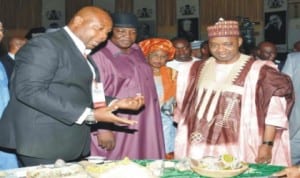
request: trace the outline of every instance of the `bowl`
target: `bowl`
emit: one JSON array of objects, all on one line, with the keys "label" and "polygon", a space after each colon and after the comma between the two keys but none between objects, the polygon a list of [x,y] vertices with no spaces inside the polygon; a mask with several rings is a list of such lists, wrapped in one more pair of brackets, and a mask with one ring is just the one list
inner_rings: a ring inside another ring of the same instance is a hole
[{"label": "bowl", "polygon": [[214,178],[227,177],[231,177],[239,175],[246,171],[249,167],[250,166],[246,163],[241,163],[242,167],[235,169],[227,169],[217,170],[205,168],[196,160],[190,159],[190,165],[192,170],[202,176],[210,177]]}]

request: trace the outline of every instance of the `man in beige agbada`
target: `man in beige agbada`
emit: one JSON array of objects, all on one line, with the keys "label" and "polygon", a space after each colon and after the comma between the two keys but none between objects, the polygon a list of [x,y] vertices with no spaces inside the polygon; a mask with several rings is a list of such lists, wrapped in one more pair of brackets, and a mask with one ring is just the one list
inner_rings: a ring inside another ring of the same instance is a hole
[{"label": "man in beige agbada", "polygon": [[179,73],[177,80],[177,101],[178,105],[175,115],[175,120],[178,124],[178,128],[175,143],[175,158],[179,158],[190,157],[198,159],[206,156],[216,156],[227,153],[232,155],[243,161],[251,163],[267,163],[283,165],[290,165],[291,160],[289,144],[287,115],[291,109],[294,99],[292,84],[289,77],[277,71],[277,69],[268,66],[265,61],[255,60],[250,57],[239,52],[239,48],[243,42],[240,36],[238,22],[234,21],[226,21],[222,20],[213,25],[208,27],[209,48],[213,56],[207,60],[203,60],[196,62],[188,69],[186,73]]}]

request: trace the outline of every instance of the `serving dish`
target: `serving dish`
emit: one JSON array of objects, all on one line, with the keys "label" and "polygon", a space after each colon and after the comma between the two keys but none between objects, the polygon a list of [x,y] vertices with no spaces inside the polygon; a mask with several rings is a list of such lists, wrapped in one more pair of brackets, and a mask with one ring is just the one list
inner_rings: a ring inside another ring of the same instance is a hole
[{"label": "serving dish", "polygon": [[249,166],[247,163],[241,162],[239,167],[234,169],[230,168],[219,169],[209,168],[202,164],[201,160],[190,159],[190,166],[192,170],[202,176],[210,177],[214,178],[218,178],[223,177],[223,178],[232,177],[239,175],[246,171],[249,167]]}]

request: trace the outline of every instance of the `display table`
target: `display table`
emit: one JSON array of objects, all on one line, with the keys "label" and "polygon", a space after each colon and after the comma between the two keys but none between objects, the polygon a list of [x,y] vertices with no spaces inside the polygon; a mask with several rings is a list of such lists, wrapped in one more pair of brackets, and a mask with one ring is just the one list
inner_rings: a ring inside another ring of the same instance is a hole
[{"label": "display table", "polygon": [[[272,177],[272,174],[281,170],[285,168],[282,166],[271,165],[261,164],[249,164],[249,168],[246,172],[235,177],[250,177],[263,178]],[[179,171],[176,167],[170,167],[168,168],[164,168],[163,171],[161,178],[198,178],[204,177],[190,170],[183,171]],[[7,173],[6,178],[25,178],[26,176],[26,172],[31,169],[35,169],[35,167],[25,167],[17,169],[11,170],[4,171]],[[132,161],[142,166],[149,166],[149,164],[154,162],[156,160],[134,160]],[[175,161],[171,161],[171,163],[175,163],[175,166],[179,161],[173,160]],[[169,162],[170,164],[170,161],[163,161],[165,162]],[[1,175],[0,173],[0,178],[2,178]]]},{"label": "display table", "polygon": [[[235,177],[257,177],[255,178],[271,177],[273,173],[280,171],[285,168],[282,166],[271,165],[263,164],[249,164],[249,169],[241,175]],[[162,178],[195,178],[204,177],[192,171],[179,171],[174,168],[166,168],[168,169],[164,169],[164,172]],[[134,160],[139,164],[145,166],[151,162],[150,160]]]}]

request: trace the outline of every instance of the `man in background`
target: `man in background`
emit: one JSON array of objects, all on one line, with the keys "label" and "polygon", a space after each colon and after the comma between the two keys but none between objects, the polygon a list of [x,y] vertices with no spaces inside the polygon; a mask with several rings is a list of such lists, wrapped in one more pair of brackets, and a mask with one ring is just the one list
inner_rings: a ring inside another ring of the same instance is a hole
[{"label": "man in background", "polygon": [[202,60],[203,59],[207,59],[211,56],[209,51],[208,42],[207,40],[203,41],[196,40],[192,42],[191,41],[192,55],[192,56],[198,58]]},{"label": "man in background", "polygon": [[207,58],[211,57],[211,55],[209,49],[208,40],[206,40],[202,42],[200,46],[200,50],[201,54],[200,58],[201,60],[205,59],[209,59]]},{"label": "man in background", "polygon": [[282,70],[282,72],[290,76],[291,77],[294,88],[295,96],[295,103],[292,109],[292,111],[289,117],[290,136],[291,144],[291,151],[292,161],[293,165],[299,165],[300,163],[300,151],[299,153],[300,147],[300,118],[299,120],[300,114],[300,63],[300,52],[295,52],[288,54],[285,64]]},{"label": "man in background", "polygon": [[283,66],[283,62],[279,61],[281,60],[276,59],[277,55],[277,48],[275,44],[271,42],[265,41],[263,41],[259,43],[258,46],[256,53],[256,58],[263,60],[273,62],[270,64],[272,64],[276,65],[276,69],[277,67],[280,71],[281,70]]},{"label": "man in background", "polygon": [[177,37],[171,40],[173,45],[176,50],[175,53],[174,60],[167,62],[167,66],[177,71],[177,73],[180,69],[180,66],[185,63],[191,63],[199,60],[199,58],[193,57],[192,54],[192,50],[190,42],[185,38]]},{"label": "man in background", "polygon": [[3,64],[7,74],[8,80],[10,80],[12,72],[14,67],[15,61],[15,55],[19,50],[27,41],[27,39],[23,37],[12,37],[9,42],[8,51],[9,52],[5,55],[1,57],[1,61]]},{"label": "man in background", "polygon": [[296,41],[293,46],[293,51],[298,52],[300,52],[300,41]]},{"label": "man in background", "polygon": [[201,57],[201,53],[200,46],[202,42],[203,41],[196,40],[191,42],[190,41],[192,52],[192,56],[195,57],[200,58]]}]

